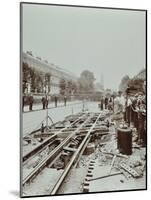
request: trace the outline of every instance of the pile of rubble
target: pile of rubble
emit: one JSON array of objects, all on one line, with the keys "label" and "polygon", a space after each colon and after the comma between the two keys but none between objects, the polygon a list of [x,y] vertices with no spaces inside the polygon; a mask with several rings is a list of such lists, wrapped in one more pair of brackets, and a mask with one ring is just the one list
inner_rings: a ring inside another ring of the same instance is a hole
[{"label": "pile of rubble", "polygon": [[[118,176],[122,177],[123,176],[129,184],[130,187],[131,185],[131,179],[132,181],[132,178],[134,183],[137,178],[137,185],[139,180],[143,177],[145,177],[146,167],[146,149],[138,146],[134,145],[135,144],[133,141],[132,149],[132,154],[130,155],[125,155],[121,153],[120,152],[118,148],[117,141],[117,130],[113,131],[113,125],[112,130],[108,135],[104,135],[101,139],[95,151],[96,152],[89,156],[89,159],[87,159],[87,165],[85,164],[87,167],[87,173],[83,182],[83,192],[95,192],[91,183],[96,180],[106,182],[108,178]],[[120,185],[121,183],[122,182],[124,186],[124,179],[120,179]],[[133,140],[134,140],[135,134],[133,134],[132,142]],[[144,183],[144,188],[145,186],[145,181]],[[110,189],[112,190],[112,185]],[[102,175],[101,173],[102,170]],[[118,184],[117,187],[118,189]]]}]

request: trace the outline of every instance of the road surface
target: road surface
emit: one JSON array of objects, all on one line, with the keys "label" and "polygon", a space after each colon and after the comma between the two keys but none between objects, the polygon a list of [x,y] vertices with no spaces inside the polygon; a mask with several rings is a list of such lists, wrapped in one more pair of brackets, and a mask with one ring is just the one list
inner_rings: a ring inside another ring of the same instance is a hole
[{"label": "road surface", "polygon": [[[46,118],[47,114],[47,110],[40,110],[32,112],[27,112],[23,113],[22,124],[22,130],[23,130],[22,134],[23,138],[26,134],[27,135],[33,131],[36,130],[41,127],[41,122]],[[69,115],[78,113],[82,111],[83,109],[83,102],[74,104],[73,103],[65,107],[60,107],[48,109],[48,114],[52,119],[54,123],[58,121],[62,121],[65,117]],[[88,109],[89,112],[98,112],[99,110],[98,106],[98,102],[85,102],[84,107],[84,109]]]}]

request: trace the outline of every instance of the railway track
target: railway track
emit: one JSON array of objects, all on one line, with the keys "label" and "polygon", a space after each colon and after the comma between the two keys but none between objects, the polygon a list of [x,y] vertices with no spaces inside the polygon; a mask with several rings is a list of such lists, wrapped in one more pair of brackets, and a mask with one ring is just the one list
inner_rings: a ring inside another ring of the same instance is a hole
[{"label": "railway track", "polygon": [[73,155],[68,164],[65,168],[62,174],[59,178],[58,182],[56,183],[54,187],[50,192],[51,195],[55,195],[58,191],[61,186],[62,185],[65,178],[68,174],[72,167],[73,166],[75,167],[78,162],[79,162],[80,158],[80,157],[84,151],[86,147],[90,140],[91,136],[91,134],[92,134],[94,130],[93,130],[95,126],[101,115],[100,113],[96,118],[95,122],[92,125],[82,141],[80,145]]},{"label": "railway track", "polygon": [[[67,145],[67,144],[70,140],[84,125],[90,118],[90,117],[88,114],[87,116],[83,123],[74,131],[57,146],[43,161],[37,165],[37,167],[24,178],[22,183],[23,185],[23,186],[35,177],[36,177],[37,174],[50,162],[58,155],[65,145]],[[63,129],[58,131],[57,135],[61,133],[63,131],[67,130],[69,126],[70,127],[72,126],[68,125],[67,127],[63,128]],[[72,123],[72,125],[75,125],[79,120],[81,123],[81,118],[83,121],[83,116],[82,116]],[[44,142],[47,143],[47,141],[51,138],[49,138]]]},{"label": "railway track", "polygon": [[[91,191],[89,187],[89,181],[96,180],[95,176],[95,172],[98,172],[97,167],[102,165],[99,165],[102,154],[112,154],[109,149],[109,152],[105,151],[108,147],[115,150],[112,143],[115,132],[115,126],[108,127],[107,123],[110,119],[109,112],[90,113],[81,113],[78,115],[72,115],[65,118],[64,120],[50,126],[48,130],[48,136],[44,137],[44,141],[42,142],[22,158],[22,164],[26,166],[24,177],[22,177],[22,183],[25,196],[29,194],[36,195],[42,195],[40,194],[49,195],[62,194],[75,191],[79,192],[87,192]],[[43,155],[42,159],[37,162],[34,159],[40,153]],[[124,164],[123,164],[120,170],[117,174],[122,174],[121,170],[128,170]],[[29,164],[29,169],[26,165],[30,159],[33,166]],[[110,157],[105,163],[108,167],[110,163]],[[108,176],[98,176],[98,179],[103,178]],[[91,166],[93,162],[96,164],[95,168]],[[55,141],[59,141],[56,146]],[[113,162],[111,162],[111,166],[113,166]],[[50,146],[50,149],[45,149]],[[76,180],[73,186],[72,183]],[[104,164],[101,166],[106,167]],[[107,144],[111,142],[111,145]],[[136,173],[135,176],[139,176]],[[90,163],[91,165],[87,164]]]},{"label": "railway track", "polygon": [[85,115],[86,114],[83,114],[81,115],[77,118],[74,120],[75,119],[71,119],[70,118],[71,122],[70,124],[65,126],[66,127],[59,129],[61,130],[56,129],[55,132],[56,133],[52,133],[55,130],[51,130],[50,128],[51,133],[53,134],[45,140],[40,144],[30,151],[25,154],[22,159],[23,163],[34,155],[36,155],[41,151],[42,151],[46,148],[52,143],[53,143],[55,139],[56,139],[58,135],[65,131],[69,130],[69,128],[71,128],[81,120],[82,120]]},{"label": "railway track", "polygon": [[[83,153],[91,139],[91,137],[98,129],[98,121],[101,119],[102,115],[101,113],[85,113],[76,118],[71,119],[71,124],[67,125],[66,127],[62,128],[59,130],[52,136],[47,138],[41,145],[40,143],[40,147],[41,148],[37,147],[35,149],[30,152],[30,155],[36,155],[39,151],[43,151],[44,148],[49,145],[52,138],[55,139],[53,136],[58,136],[65,132],[69,132],[68,136],[45,157],[22,181],[22,185],[24,186],[29,183],[35,178],[36,178],[39,173],[47,166],[52,167],[58,158],[60,158],[65,152],[70,153],[69,156],[70,157],[68,161],[64,167],[60,177],[59,177],[57,182],[55,183],[54,184],[53,188],[51,187],[49,191],[49,194],[53,195],[57,193],[62,185],[64,181],[64,180],[69,173],[71,169],[76,167]],[[77,138],[79,137],[81,138],[79,143],[76,148],[71,148],[70,145],[72,142],[72,140]],[[30,156],[28,158],[24,159],[24,163],[27,159],[29,159]]]}]

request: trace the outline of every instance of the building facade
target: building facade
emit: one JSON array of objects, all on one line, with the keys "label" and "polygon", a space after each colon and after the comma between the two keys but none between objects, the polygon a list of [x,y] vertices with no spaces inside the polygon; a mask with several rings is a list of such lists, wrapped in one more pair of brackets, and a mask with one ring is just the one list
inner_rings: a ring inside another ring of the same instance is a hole
[{"label": "building facade", "polygon": [[22,54],[23,75],[23,88],[24,86],[23,92],[27,94],[31,93],[43,93],[53,95],[58,95],[60,94],[61,86],[61,81],[63,80],[65,85],[64,87],[65,93],[68,93],[68,89],[70,85],[69,83],[76,84],[77,80],[77,77],[75,76],[70,72],[54,65],[55,64],[48,63],[48,61],[47,60],[43,60],[39,57],[34,57],[32,53],[33,52],[28,51],[25,53],[24,51]]}]

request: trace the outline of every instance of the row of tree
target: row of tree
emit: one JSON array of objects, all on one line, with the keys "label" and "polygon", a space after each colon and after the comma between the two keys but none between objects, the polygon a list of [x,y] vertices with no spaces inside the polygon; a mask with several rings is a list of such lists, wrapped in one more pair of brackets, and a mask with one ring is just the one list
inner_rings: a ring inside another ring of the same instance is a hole
[{"label": "row of tree", "polygon": [[128,75],[125,75],[121,80],[121,82],[119,86],[119,90],[123,92],[123,94],[126,90],[128,86],[128,81],[129,83],[130,79]]},{"label": "row of tree", "polygon": [[[31,88],[31,92],[43,93],[46,92],[46,88],[47,88],[47,92],[51,93],[51,73],[43,73],[30,67],[28,64],[23,62],[23,91],[24,93],[27,87],[27,83],[29,83]],[[59,86],[61,95],[71,95],[79,93],[91,93],[94,89],[94,84],[95,78],[93,73],[87,70],[84,70],[80,75],[80,76],[77,80],[77,82],[70,80],[65,80],[64,78],[60,79]]]},{"label": "row of tree", "polygon": [[60,94],[63,95],[72,95],[77,93],[77,84],[71,80],[69,80],[61,79],[60,82],[59,86],[60,88]]},{"label": "row of tree", "polygon": [[31,87],[31,92],[43,93],[46,89],[46,85],[49,93],[50,90],[50,82],[51,74],[49,73],[44,73],[46,74],[41,73],[38,71],[30,67],[29,67],[27,63],[23,63],[23,92],[25,92],[27,85],[27,83],[30,83]]},{"label": "row of tree", "polygon": [[[51,94],[51,74],[49,73],[43,73],[30,67],[28,64],[23,62],[23,91],[24,93],[27,87],[27,83],[29,83],[31,88],[31,92],[44,93],[46,90],[47,87],[47,92],[50,92]],[[71,80],[65,80],[64,78],[60,79],[59,86],[61,95],[71,95],[79,93],[85,93],[92,92],[94,88],[94,80],[95,82],[94,74],[91,72],[87,70],[84,70],[79,77],[76,82]]]},{"label": "row of tree", "polygon": [[72,94],[87,93],[92,93],[92,92],[94,89],[94,80],[95,82],[94,74],[91,72],[87,70],[84,70],[81,74],[79,78],[78,78],[76,83],[70,80],[71,81],[66,81],[63,79],[60,80],[60,94],[64,95],[66,93],[70,95]]},{"label": "row of tree", "polygon": [[95,78],[93,73],[87,70],[84,70],[81,74],[79,79],[78,80],[79,91],[82,92],[86,92],[90,93],[94,91],[94,84]]}]

